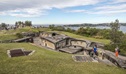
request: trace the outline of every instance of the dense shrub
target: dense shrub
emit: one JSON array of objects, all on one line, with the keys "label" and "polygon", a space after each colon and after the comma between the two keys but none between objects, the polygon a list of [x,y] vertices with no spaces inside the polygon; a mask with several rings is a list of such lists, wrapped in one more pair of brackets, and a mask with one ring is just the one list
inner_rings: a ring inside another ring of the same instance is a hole
[{"label": "dense shrub", "polygon": [[53,30],[61,31],[65,31],[65,28],[62,26],[61,26],[49,25],[49,28]]},{"label": "dense shrub", "polygon": [[23,35],[21,33],[17,33],[16,36],[19,38],[23,38]]},{"label": "dense shrub", "polygon": [[109,50],[114,52],[115,51],[116,45],[112,44],[108,44],[104,46],[105,51],[106,50]]},{"label": "dense shrub", "polygon": [[97,34],[99,36],[101,36],[106,39],[110,39],[110,29],[104,29],[100,30]]},{"label": "dense shrub", "polygon": [[[125,55],[126,57],[126,43],[125,43],[121,42],[123,43],[118,44],[119,50],[120,48],[120,53],[118,54]],[[106,50],[109,50],[114,52],[116,47],[117,47],[117,44],[108,44],[104,46],[105,51]],[[124,42],[126,42],[125,40]]]},{"label": "dense shrub", "polygon": [[72,29],[68,28],[64,30],[67,32],[74,33],[76,33],[76,31]]}]

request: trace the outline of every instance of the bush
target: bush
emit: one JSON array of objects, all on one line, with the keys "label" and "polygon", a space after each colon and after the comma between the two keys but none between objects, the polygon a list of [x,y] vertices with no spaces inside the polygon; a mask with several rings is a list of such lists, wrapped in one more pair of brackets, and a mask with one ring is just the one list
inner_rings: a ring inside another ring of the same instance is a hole
[{"label": "bush", "polygon": [[19,38],[23,38],[23,35],[21,33],[17,33],[16,36]]},{"label": "bush", "polygon": [[105,51],[106,50],[109,50],[114,52],[115,51],[116,45],[112,44],[108,44],[104,46]]},{"label": "bush", "polygon": [[[126,44],[120,43],[122,44],[118,44],[119,50],[120,48],[120,53],[118,54],[126,56]],[[114,44],[107,44],[109,45],[105,45],[104,48],[106,50],[113,51],[114,52],[116,47],[118,46]]]},{"label": "bush", "polygon": [[104,30],[100,30],[97,34],[99,36],[101,36],[106,39],[110,39],[110,30],[108,29],[102,29]]}]

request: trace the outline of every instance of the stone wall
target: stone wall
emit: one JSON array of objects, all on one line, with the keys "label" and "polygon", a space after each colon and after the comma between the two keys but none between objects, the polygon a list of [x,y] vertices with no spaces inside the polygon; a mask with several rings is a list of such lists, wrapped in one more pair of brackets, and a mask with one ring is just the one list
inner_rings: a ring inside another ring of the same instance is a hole
[{"label": "stone wall", "polygon": [[72,40],[71,43],[71,45],[80,46],[84,47],[85,49],[87,46],[87,45],[86,41],[76,40]]},{"label": "stone wall", "polygon": [[48,32],[47,34],[45,33],[40,33],[40,37],[48,37],[49,36]]},{"label": "stone wall", "polygon": [[47,47],[52,48],[50,49],[55,49],[55,44],[47,40],[43,39],[41,39],[41,45]]},{"label": "stone wall", "polygon": [[66,39],[62,41],[61,41],[56,44],[56,48],[61,48],[66,47],[67,43],[66,45]]}]

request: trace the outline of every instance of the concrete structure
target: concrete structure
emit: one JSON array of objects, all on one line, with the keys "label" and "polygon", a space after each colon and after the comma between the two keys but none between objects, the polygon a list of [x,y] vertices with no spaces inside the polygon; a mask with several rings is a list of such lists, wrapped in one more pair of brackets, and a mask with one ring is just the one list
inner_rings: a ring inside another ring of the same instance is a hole
[{"label": "concrete structure", "polygon": [[[81,47],[81,49],[79,49],[77,48],[78,49],[74,48],[73,50],[75,51],[75,49],[77,50],[76,51],[80,50],[87,47],[87,42],[83,40],[81,40],[75,39],[65,35],[55,33],[49,32],[40,32],[39,36],[40,38],[39,43],[40,41],[40,45],[50,48],[56,50],[60,50],[61,48],[63,52],[63,48],[64,50],[65,52],[66,50],[64,48],[68,48],[66,49],[69,50],[69,47],[73,46],[78,47]],[[72,52],[69,53],[76,53],[74,52],[70,51]]]},{"label": "concrete structure", "polygon": [[126,57],[120,55],[117,57],[114,55],[116,54],[110,51],[105,50],[103,53],[104,58],[108,59],[110,61],[114,64],[118,66],[118,67],[125,68],[126,70]]},{"label": "concrete structure", "polygon": [[18,39],[12,41],[14,42],[19,42],[17,43],[25,42],[29,42],[33,43],[33,38],[31,37],[25,37],[23,38]]},{"label": "concrete structure", "polygon": [[7,50],[7,53],[9,57],[13,57],[26,56],[32,55],[35,51],[36,50],[31,51],[27,50],[25,50],[22,48],[14,48],[16,49]]},{"label": "concrete structure", "polygon": [[68,43],[67,42],[67,41],[69,37],[64,35],[61,35],[56,33],[42,32],[40,34],[40,41],[42,46],[48,47],[52,49],[57,49],[65,47]]},{"label": "concrete structure", "polygon": [[88,46],[88,42],[87,42],[83,40],[76,39],[72,38],[70,38],[69,41],[70,41],[70,45],[76,46],[80,46],[84,48],[86,48]]},{"label": "concrete structure", "polygon": [[83,51],[83,47],[79,46],[70,46],[60,49],[59,50],[59,51],[68,53],[73,54],[75,54],[79,52]]}]

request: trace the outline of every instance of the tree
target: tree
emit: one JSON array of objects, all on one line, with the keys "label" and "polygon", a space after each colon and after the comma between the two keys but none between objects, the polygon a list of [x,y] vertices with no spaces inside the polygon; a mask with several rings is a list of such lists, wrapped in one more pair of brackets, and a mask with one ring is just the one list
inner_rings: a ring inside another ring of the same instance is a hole
[{"label": "tree", "polygon": [[22,22],[21,21],[18,21],[18,24],[21,28]]},{"label": "tree", "polygon": [[21,33],[17,33],[16,36],[19,38],[23,38],[23,35]]},{"label": "tree", "polygon": [[122,33],[119,31],[120,27],[119,20],[117,20],[119,19],[115,20],[115,22],[110,23],[111,30],[110,33],[110,40],[111,40],[113,44],[118,45],[120,42],[121,44],[121,38],[123,34],[124,33]]},{"label": "tree", "polygon": [[18,28],[22,26],[22,22],[21,21],[17,21],[16,23],[15,21],[15,27]]},{"label": "tree", "polygon": [[57,26],[56,25],[55,30],[61,31],[65,31],[65,28],[62,26]]},{"label": "tree", "polygon": [[7,27],[8,25],[4,23],[1,23],[0,26],[1,28],[6,29],[7,29]]},{"label": "tree", "polygon": [[32,26],[32,22],[30,21],[25,21],[25,26]]},{"label": "tree", "polygon": [[55,26],[54,24],[50,25],[49,24],[49,28],[53,30],[54,30]]},{"label": "tree", "polygon": [[7,26],[5,23],[1,23],[1,27],[6,28]]},{"label": "tree", "polygon": [[15,22],[15,27],[18,28],[18,22]]},{"label": "tree", "polygon": [[23,28],[24,26],[25,28],[25,26],[24,22],[21,22]]},{"label": "tree", "polygon": [[68,32],[72,32],[72,29],[71,28],[67,28],[66,31]]}]

